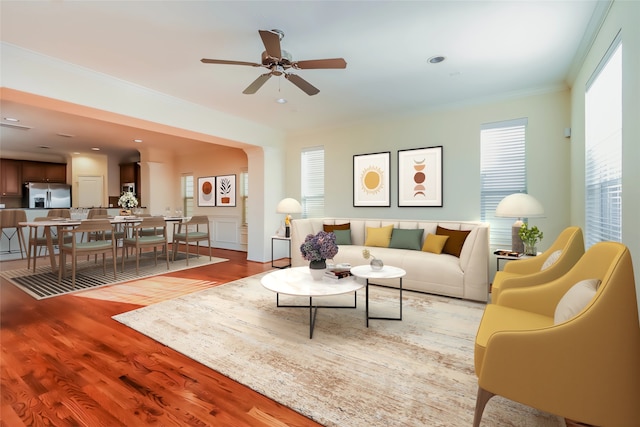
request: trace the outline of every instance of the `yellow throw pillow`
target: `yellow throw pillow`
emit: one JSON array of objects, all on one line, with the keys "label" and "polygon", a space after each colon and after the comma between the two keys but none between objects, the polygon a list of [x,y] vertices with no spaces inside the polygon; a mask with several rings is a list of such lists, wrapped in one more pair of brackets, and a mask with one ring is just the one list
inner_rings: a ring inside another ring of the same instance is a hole
[{"label": "yellow throw pillow", "polygon": [[393,229],[393,225],[390,225],[378,228],[367,227],[367,231],[366,235],[365,246],[380,247],[388,247],[390,242]]},{"label": "yellow throw pillow", "polygon": [[445,244],[450,236],[440,235],[436,235],[429,233],[426,238],[421,251],[429,252],[437,254],[441,254]]}]

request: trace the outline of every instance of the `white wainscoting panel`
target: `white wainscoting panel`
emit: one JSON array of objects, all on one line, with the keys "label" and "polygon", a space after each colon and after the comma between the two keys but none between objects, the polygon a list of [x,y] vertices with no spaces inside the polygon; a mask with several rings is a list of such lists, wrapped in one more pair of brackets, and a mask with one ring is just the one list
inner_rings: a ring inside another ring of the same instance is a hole
[{"label": "white wainscoting panel", "polygon": [[221,216],[209,215],[211,231],[212,247],[217,248],[236,250],[247,252],[247,243],[242,241],[242,229],[244,228],[241,223],[241,216]]}]

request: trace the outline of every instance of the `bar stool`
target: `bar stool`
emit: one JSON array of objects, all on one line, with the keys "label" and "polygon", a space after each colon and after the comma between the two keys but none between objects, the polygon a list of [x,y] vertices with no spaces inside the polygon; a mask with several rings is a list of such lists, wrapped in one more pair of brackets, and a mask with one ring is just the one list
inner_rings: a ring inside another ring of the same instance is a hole
[{"label": "bar stool", "polygon": [[[26,222],[27,220],[25,210],[2,209],[0,212],[0,236],[6,236],[9,241],[8,249],[5,253],[12,253],[11,246],[11,239],[17,234],[21,258],[22,260],[27,249],[23,230],[24,226],[19,225],[20,222]],[[13,230],[11,233],[4,230]]]}]

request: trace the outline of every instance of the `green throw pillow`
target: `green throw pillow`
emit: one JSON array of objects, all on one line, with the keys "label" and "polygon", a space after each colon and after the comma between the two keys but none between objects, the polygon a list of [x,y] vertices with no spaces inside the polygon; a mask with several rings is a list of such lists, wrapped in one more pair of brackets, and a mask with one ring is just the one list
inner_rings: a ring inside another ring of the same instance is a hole
[{"label": "green throw pillow", "polygon": [[422,238],[424,230],[422,229],[400,229],[394,228],[392,233],[391,240],[389,246],[391,248],[405,249],[416,250],[421,250]]},{"label": "green throw pillow", "polygon": [[336,238],[336,244],[339,245],[350,245],[352,244],[351,239],[351,233],[350,229],[344,230],[334,229],[333,232],[335,234]]}]

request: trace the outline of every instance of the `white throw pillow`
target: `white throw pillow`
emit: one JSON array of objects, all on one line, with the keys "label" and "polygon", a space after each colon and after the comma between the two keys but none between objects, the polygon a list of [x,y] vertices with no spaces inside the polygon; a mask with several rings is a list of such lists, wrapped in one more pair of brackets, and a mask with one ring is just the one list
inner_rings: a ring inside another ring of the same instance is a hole
[{"label": "white throw pillow", "polygon": [[559,302],[556,308],[554,318],[554,324],[562,323],[570,319],[579,313],[591,300],[594,297],[601,282],[599,279],[587,279],[579,282],[572,286],[565,294]]},{"label": "white throw pillow", "polygon": [[556,250],[546,259],[542,266],[541,271],[543,271],[550,267],[558,260],[562,253],[562,250]]}]

